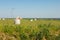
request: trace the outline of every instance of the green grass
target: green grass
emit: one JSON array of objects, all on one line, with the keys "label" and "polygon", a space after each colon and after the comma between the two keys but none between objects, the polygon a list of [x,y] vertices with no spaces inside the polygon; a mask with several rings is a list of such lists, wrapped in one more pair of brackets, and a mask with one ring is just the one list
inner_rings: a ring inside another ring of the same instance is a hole
[{"label": "green grass", "polygon": [[30,19],[23,19],[21,20],[21,24],[19,25],[14,24],[14,19],[7,19],[5,20],[0,20],[0,40],[3,40],[5,37],[5,40],[44,40],[44,38],[47,40],[60,40],[60,20],[49,20],[39,19],[36,21],[32,21],[31,23]]}]

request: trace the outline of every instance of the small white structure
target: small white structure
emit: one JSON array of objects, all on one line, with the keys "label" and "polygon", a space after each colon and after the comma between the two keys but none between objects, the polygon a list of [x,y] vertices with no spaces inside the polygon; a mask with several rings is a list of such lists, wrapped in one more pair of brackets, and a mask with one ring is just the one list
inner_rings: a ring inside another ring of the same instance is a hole
[{"label": "small white structure", "polygon": [[33,21],[33,19],[29,20],[32,21]]},{"label": "small white structure", "polygon": [[34,20],[36,21],[38,19],[35,18]]},{"label": "small white structure", "polygon": [[1,21],[1,17],[0,19]]},{"label": "small white structure", "polygon": [[2,20],[5,20],[5,18],[2,18]]},{"label": "small white structure", "polygon": [[20,24],[20,17],[18,16],[15,20],[15,24]]}]

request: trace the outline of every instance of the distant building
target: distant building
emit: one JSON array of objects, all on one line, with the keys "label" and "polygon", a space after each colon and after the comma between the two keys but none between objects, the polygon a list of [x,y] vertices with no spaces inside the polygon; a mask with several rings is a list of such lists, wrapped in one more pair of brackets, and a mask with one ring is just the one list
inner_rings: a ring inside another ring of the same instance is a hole
[{"label": "distant building", "polygon": [[18,16],[15,20],[15,24],[20,24],[20,17]]},{"label": "distant building", "polygon": [[33,19],[29,20],[32,21],[33,21]]},{"label": "distant building", "polygon": [[5,20],[5,18],[2,18],[2,20]]},{"label": "distant building", "polygon": [[20,24],[21,23],[20,20],[23,19],[18,16],[15,20],[15,24]]},{"label": "distant building", "polygon": [[1,21],[1,17],[0,19]]},{"label": "distant building", "polygon": [[36,21],[38,19],[35,18],[34,20]]}]

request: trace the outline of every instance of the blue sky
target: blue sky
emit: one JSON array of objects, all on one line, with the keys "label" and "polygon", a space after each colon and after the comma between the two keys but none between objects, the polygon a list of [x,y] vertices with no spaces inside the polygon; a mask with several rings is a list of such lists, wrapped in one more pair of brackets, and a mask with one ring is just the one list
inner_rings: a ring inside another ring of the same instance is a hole
[{"label": "blue sky", "polygon": [[35,17],[46,18],[60,18],[60,0],[0,0],[0,17],[15,17],[19,16],[21,17],[25,17],[28,18],[26,17],[30,18],[34,17],[35,19]]}]

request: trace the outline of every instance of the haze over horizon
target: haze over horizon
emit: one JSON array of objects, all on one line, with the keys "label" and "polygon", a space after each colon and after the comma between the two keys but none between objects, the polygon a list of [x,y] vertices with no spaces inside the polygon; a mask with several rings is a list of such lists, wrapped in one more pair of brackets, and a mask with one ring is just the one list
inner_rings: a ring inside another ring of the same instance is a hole
[{"label": "haze over horizon", "polygon": [[60,18],[60,0],[0,0],[0,18],[6,18],[15,17],[19,16],[25,18]]}]

